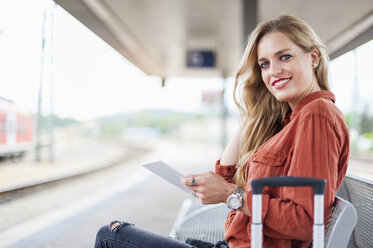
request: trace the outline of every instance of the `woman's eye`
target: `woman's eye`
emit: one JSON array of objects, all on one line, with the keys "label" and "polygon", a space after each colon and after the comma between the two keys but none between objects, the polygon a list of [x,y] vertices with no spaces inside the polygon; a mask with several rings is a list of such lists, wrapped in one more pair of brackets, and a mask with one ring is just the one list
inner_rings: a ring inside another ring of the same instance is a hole
[{"label": "woman's eye", "polygon": [[286,54],[288,55],[283,55],[281,56],[281,60],[285,61],[291,58],[293,56]]},{"label": "woman's eye", "polygon": [[264,62],[260,64],[260,67],[263,69],[265,69],[269,66],[269,62]]}]

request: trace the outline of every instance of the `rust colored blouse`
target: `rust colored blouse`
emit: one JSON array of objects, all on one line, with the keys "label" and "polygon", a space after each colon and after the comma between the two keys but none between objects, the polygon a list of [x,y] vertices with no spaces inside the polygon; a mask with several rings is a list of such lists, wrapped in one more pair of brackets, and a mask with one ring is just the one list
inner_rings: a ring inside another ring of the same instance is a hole
[{"label": "rust colored blouse", "polygon": [[[282,130],[268,140],[252,154],[248,162],[246,170],[246,183],[247,203],[251,213],[252,209],[252,197],[250,179],[279,176],[293,176],[323,178],[327,180],[324,202],[324,223],[328,223],[333,201],[346,173],[349,153],[349,133],[342,113],[335,105],[335,95],[329,91],[320,91],[311,94],[302,100],[293,112],[284,119],[284,126]],[[263,191],[262,221],[263,225],[263,248],[269,248],[278,247],[282,248],[293,247],[307,248],[312,240],[313,214],[313,190],[309,187],[265,187]],[[230,211],[225,224],[225,237],[231,248],[250,247],[251,233],[251,218],[240,211]],[[236,171],[235,165],[222,166],[218,160],[215,169],[217,174],[222,176],[231,183]]]}]

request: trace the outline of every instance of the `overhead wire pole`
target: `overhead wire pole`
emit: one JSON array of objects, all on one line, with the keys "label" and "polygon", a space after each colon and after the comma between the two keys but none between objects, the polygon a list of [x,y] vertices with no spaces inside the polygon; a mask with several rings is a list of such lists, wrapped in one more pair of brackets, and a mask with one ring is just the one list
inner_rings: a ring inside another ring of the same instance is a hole
[{"label": "overhead wire pole", "polygon": [[54,59],[53,55],[54,27],[54,15],[55,9],[57,5],[53,2],[51,2],[51,6],[47,9],[51,10],[49,11],[50,15],[50,37],[49,41],[50,55],[49,53],[50,61],[50,111],[48,123],[49,141],[49,161],[52,162],[54,161],[54,137],[53,133],[54,125],[54,108],[53,110],[54,103],[53,99],[54,95],[53,91],[54,89],[53,79],[54,73],[53,69],[54,69],[53,65]]},{"label": "overhead wire pole", "polygon": [[[40,74],[40,78],[38,98],[38,112],[37,117],[36,138],[36,142],[35,161],[41,161],[41,151],[42,143],[41,136],[43,125],[43,96],[44,98],[43,90],[45,86],[45,80],[49,75],[50,99],[50,103],[49,116],[47,124],[47,128],[49,139],[49,159],[52,163],[54,160],[53,143],[54,145],[53,134],[53,70],[53,58],[52,53],[54,14],[54,10],[56,5],[53,1],[49,0],[45,0],[43,11],[42,28],[42,38],[41,57]],[[48,58],[48,64],[46,63]]]},{"label": "overhead wire pole", "polygon": [[42,30],[42,36],[41,55],[40,76],[39,88],[38,95],[38,102],[37,109],[38,107],[37,117],[36,136],[36,140],[35,159],[37,162],[41,161],[41,140],[42,118],[42,102],[43,90],[44,68],[45,44],[46,42],[45,36],[46,16],[47,15],[45,5],[43,9]]},{"label": "overhead wire pole", "polygon": [[351,147],[354,151],[358,150],[358,143],[361,130],[360,126],[361,124],[361,113],[359,113],[360,109],[359,108],[359,102],[358,97],[359,99],[358,72],[358,63],[357,50],[356,47],[353,51],[354,57],[354,75],[353,94],[352,98],[353,108],[352,114],[350,122],[351,127],[354,131],[352,134],[351,143],[352,141]]},{"label": "overhead wire pole", "polygon": [[354,111],[358,112],[359,111],[358,102],[359,95],[358,78],[358,63],[357,50],[356,48],[352,51],[354,51],[354,80],[353,97],[353,105]]}]

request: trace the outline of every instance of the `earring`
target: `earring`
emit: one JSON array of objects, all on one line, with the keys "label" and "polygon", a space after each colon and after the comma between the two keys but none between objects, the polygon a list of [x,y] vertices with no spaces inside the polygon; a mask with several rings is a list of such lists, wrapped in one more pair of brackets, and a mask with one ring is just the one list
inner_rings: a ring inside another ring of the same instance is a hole
[{"label": "earring", "polygon": [[317,66],[316,62],[314,65],[313,63],[313,67],[316,68]]}]

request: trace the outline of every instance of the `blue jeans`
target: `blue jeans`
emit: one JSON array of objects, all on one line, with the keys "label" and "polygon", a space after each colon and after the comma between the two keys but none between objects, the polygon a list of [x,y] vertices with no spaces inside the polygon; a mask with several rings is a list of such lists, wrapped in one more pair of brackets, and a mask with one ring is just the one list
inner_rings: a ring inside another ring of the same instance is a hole
[{"label": "blue jeans", "polygon": [[[126,222],[120,222],[119,226],[110,231],[110,227],[113,222],[109,223],[111,224],[101,227],[96,236],[95,248],[196,248],[196,246],[190,245],[171,238],[135,227],[134,225]],[[217,244],[213,247],[228,247]]]},{"label": "blue jeans", "polygon": [[99,231],[96,236],[95,248],[150,248],[148,247],[157,248],[192,248],[193,246],[183,243],[174,239],[144,230],[136,227],[132,224],[126,222],[122,222],[119,226],[112,231],[110,231],[110,227],[111,223],[102,227]]}]

